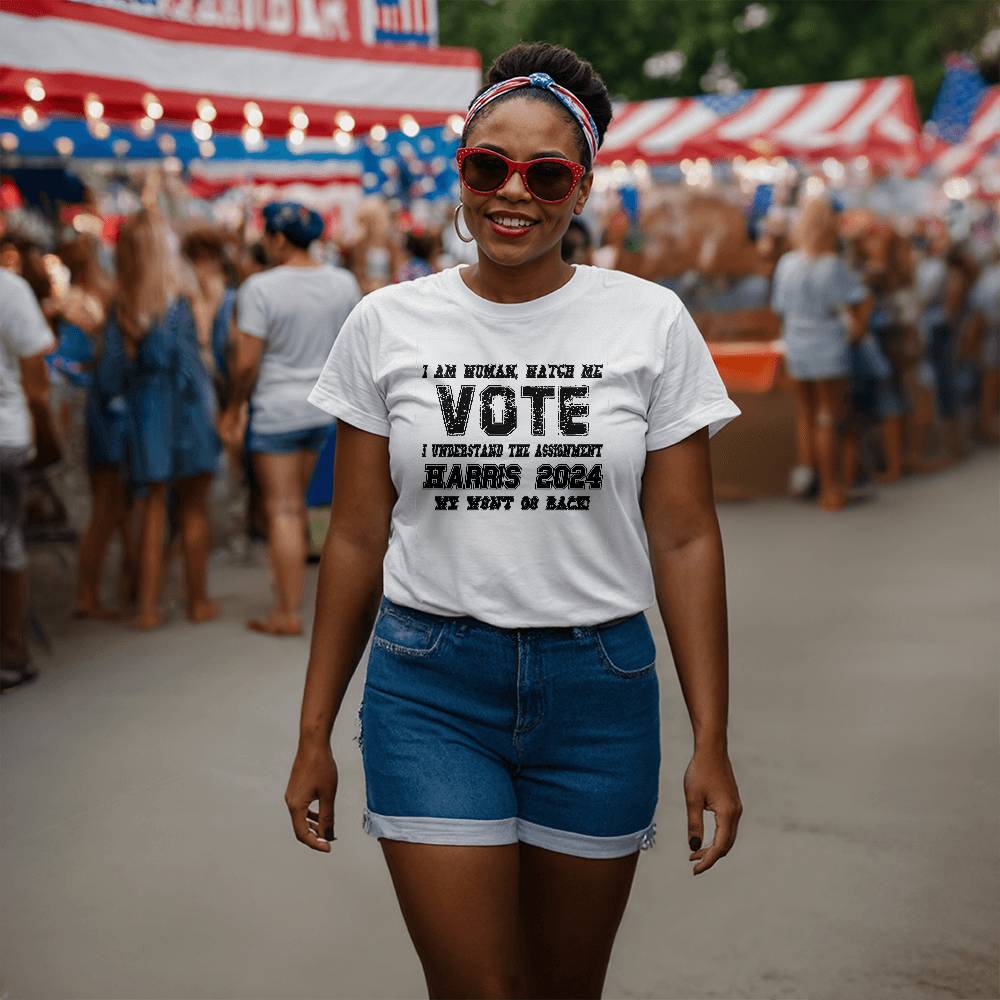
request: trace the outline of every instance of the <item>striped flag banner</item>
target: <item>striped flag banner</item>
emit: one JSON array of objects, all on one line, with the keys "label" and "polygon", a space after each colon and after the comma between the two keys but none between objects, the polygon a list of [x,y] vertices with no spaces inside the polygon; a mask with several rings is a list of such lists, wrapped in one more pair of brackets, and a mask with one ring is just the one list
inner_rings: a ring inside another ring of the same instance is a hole
[{"label": "striped flag banner", "polygon": [[830,156],[904,157],[913,153],[920,134],[920,123],[911,79],[902,76],[744,90],[731,95],[711,95],[621,103],[615,106],[615,115],[598,157],[598,162],[631,161],[640,158],[653,165],[695,158],[728,159],[737,156],[783,156],[809,159]]},{"label": "striped flag banner", "polygon": [[[132,0],[0,0],[0,114],[16,115],[30,103],[39,114],[83,114],[86,95],[94,94],[110,122],[134,122],[143,117],[148,94],[154,95],[164,121],[193,123],[205,98],[212,102],[212,129],[238,131],[246,122],[245,105],[252,101],[259,107],[265,136],[287,133],[293,112],[305,113],[309,132],[330,135],[348,111],[359,131],[378,123],[396,129],[402,115],[411,114],[420,125],[442,125],[452,113],[462,113],[479,85],[481,65],[478,53],[470,49],[392,43],[369,44],[365,34],[365,0],[258,0],[254,3],[235,3],[231,0],[154,0],[145,3]],[[400,25],[413,28],[418,13],[420,32],[432,36],[437,27],[433,0],[411,0],[406,8],[410,21],[402,21],[402,0],[398,0]]]}]

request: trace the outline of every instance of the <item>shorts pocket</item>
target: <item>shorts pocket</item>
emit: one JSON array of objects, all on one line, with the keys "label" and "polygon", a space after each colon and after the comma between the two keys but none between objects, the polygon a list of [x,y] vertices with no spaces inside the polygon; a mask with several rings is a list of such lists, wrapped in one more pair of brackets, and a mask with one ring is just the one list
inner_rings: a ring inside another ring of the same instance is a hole
[{"label": "shorts pocket", "polygon": [[437,648],[446,629],[446,623],[430,623],[393,607],[385,607],[376,622],[373,633],[373,644],[386,651],[403,655],[422,657],[432,654]]},{"label": "shorts pocket", "polygon": [[595,638],[602,663],[607,670],[620,677],[635,678],[647,675],[654,670],[656,661],[656,646],[647,619],[642,611],[624,621],[606,626],[598,626],[595,630]]}]

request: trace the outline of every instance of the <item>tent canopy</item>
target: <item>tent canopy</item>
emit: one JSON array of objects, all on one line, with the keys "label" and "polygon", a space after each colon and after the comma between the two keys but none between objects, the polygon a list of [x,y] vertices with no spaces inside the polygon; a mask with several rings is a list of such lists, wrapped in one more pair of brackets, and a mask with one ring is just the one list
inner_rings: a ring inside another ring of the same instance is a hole
[{"label": "tent canopy", "polygon": [[[198,22],[210,4],[179,4],[168,0],[101,2],[94,0],[0,0],[0,112],[11,116],[32,100],[39,114],[82,114],[86,95],[95,95],[108,122],[130,123],[144,117],[151,96],[163,120],[191,124],[209,101],[212,128],[238,132],[248,121],[244,105],[253,101],[260,110],[264,135],[287,133],[293,117],[304,115],[310,130],[330,136],[348,113],[359,130],[378,124],[396,128],[402,115],[411,114],[419,125],[442,124],[453,113],[462,113],[480,82],[479,54],[469,49],[364,43],[360,30],[362,0],[344,0],[336,5],[310,0],[278,4],[216,4],[220,12],[285,11],[289,20],[277,30],[247,30],[239,24],[219,26]],[[322,19],[334,8],[347,12],[340,20],[328,23]]]},{"label": "tent canopy", "polygon": [[662,99],[618,104],[597,161],[605,163],[643,159],[652,165],[696,158],[727,159],[738,155],[799,157],[904,156],[912,152],[920,132],[920,121],[909,77],[886,77],[746,90],[734,94]]}]

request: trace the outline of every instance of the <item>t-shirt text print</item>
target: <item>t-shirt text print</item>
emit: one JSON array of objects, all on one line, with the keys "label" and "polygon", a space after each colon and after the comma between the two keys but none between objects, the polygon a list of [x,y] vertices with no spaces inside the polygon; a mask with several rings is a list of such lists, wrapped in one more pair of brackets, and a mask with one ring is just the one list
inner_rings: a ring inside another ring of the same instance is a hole
[{"label": "t-shirt text print", "polygon": [[355,307],[341,329],[309,400],[339,420],[388,439],[390,471],[397,494],[383,567],[383,591],[393,601],[439,615],[469,615],[506,629],[595,624],[651,607],[656,597],[640,497],[646,453],[673,445],[705,426],[711,436],[741,412],[729,398],[700,332],[676,295],[655,283],[599,267],[577,265],[570,280],[550,294],[526,302],[497,304],[469,289],[459,267],[371,292]]},{"label": "t-shirt text print", "polygon": [[[520,510],[571,511],[590,509],[591,495],[585,492],[602,489],[601,443],[590,441],[590,383],[602,378],[602,363],[512,363],[494,364],[424,364],[422,377],[434,379],[445,436],[464,440],[433,441],[422,445],[422,457],[426,458],[423,488],[434,492],[435,510],[459,510],[460,495],[435,492],[441,490],[461,491],[466,509],[486,511],[511,510],[517,500]],[[468,441],[471,420],[477,420],[487,442]],[[556,434],[570,439],[564,443],[543,443],[554,423]],[[529,477],[525,472],[532,459],[540,460]]]}]

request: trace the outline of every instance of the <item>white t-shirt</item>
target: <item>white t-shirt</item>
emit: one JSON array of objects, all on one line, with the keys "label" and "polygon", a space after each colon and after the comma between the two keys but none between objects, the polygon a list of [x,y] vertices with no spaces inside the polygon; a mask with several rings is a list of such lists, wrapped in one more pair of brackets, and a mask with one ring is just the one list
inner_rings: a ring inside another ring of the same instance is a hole
[{"label": "white t-shirt", "polygon": [[54,347],[54,337],[27,282],[20,276],[0,268],[0,447],[21,448],[31,446],[33,439],[33,429],[25,395],[21,383],[20,361]]},{"label": "white t-shirt", "polygon": [[240,330],[265,341],[260,368],[250,402],[250,422],[254,430],[263,433],[282,433],[320,426],[330,421],[307,402],[307,396],[318,376],[344,320],[361,297],[361,290],[351,271],[327,265],[306,268],[282,266],[250,276],[239,289],[237,301],[237,325]]},{"label": "white t-shirt", "polygon": [[463,281],[460,266],[369,293],[349,315],[309,400],[340,419],[389,439],[391,474],[397,493],[383,570],[384,595],[401,604],[446,616],[470,615],[503,628],[593,625],[653,606],[655,593],[639,499],[646,451],[671,446],[706,425],[711,436],[741,412],[728,396],[703,337],[677,296],[659,285],[619,272],[579,264],[567,284],[527,303],[502,304],[479,297]]}]

